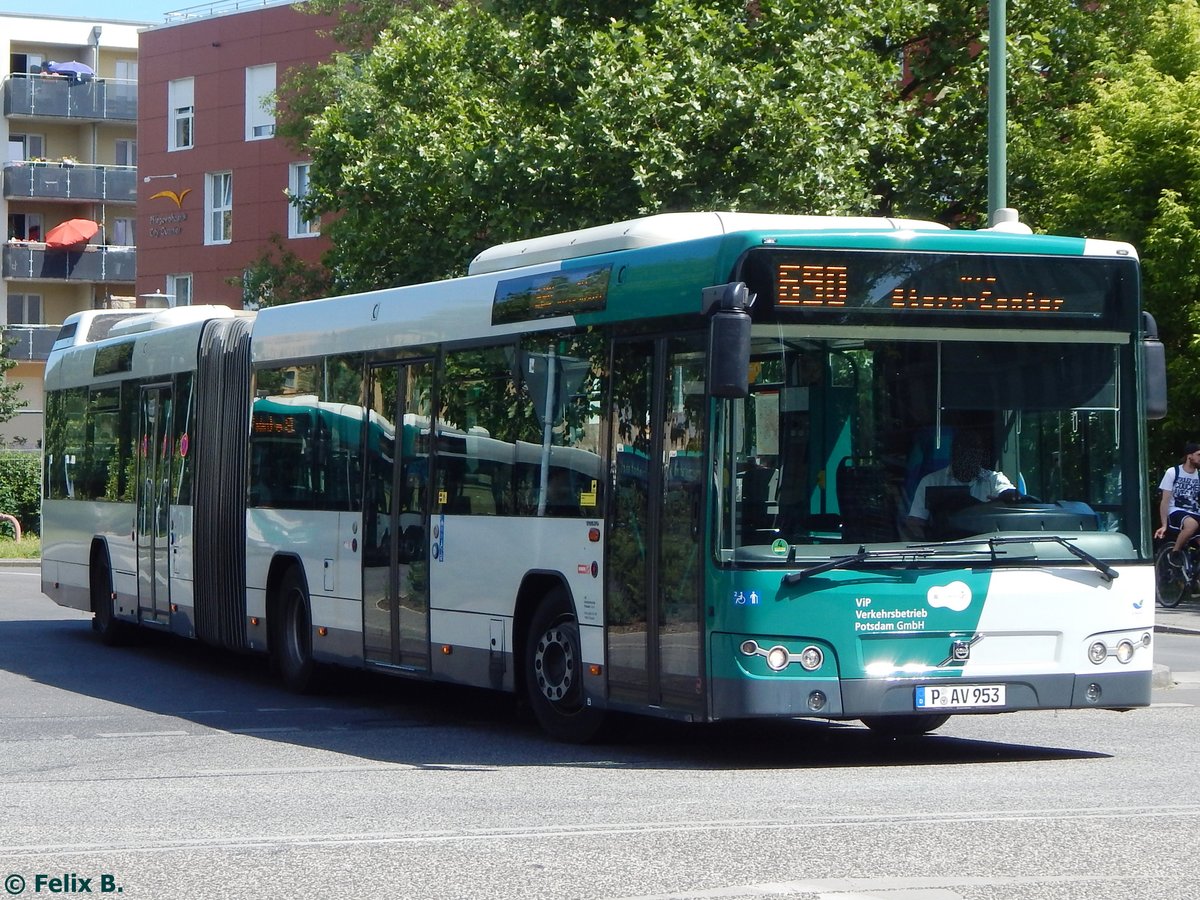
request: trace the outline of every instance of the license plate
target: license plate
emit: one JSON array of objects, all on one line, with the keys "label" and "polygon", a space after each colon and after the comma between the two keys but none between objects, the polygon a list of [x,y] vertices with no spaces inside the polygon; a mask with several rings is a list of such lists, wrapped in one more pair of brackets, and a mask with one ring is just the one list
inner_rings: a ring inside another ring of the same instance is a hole
[{"label": "license plate", "polygon": [[1006,685],[987,685],[956,684],[952,685],[929,685],[915,687],[914,705],[915,709],[956,709],[982,707],[1005,707]]}]

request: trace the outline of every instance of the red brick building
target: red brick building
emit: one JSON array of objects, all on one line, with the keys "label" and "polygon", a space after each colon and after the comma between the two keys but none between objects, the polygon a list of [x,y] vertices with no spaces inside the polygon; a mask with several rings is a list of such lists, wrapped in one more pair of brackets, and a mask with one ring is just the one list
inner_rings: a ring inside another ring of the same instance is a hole
[{"label": "red brick building", "polygon": [[269,99],[291,69],[324,61],[336,47],[325,33],[333,20],[303,13],[303,7],[263,0],[263,6],[222,13],[223,3],[168,14],[166,24],[141,32],[139,48],[138,135],[139,153],[137,211],[138,257],[136,291],[144,304],[148,295],[165,295],[168,305],[210,304],[242,307],[241,287],[230,283],[267,250],[273,235],[279,235],[287,248],[304,260],[316,262],[328,245],[317,222],[304,222],[289,198],[303,194],[307,187],[307,160],[275,135],[275,117]]}]

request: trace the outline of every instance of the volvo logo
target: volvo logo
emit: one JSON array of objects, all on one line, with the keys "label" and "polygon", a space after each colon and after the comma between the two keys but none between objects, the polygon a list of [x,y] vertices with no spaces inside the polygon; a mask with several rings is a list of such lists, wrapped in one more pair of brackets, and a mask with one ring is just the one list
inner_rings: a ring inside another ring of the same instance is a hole
[{"label": "volvo logo", "polygon": [[939,667],[944,667],[953,663],[962,663],[969,661],[972,647],[984,639],[984,634],[977,634],[971,640],[961,639],[952,640],[950,648],[950,655],[940,663]]}]

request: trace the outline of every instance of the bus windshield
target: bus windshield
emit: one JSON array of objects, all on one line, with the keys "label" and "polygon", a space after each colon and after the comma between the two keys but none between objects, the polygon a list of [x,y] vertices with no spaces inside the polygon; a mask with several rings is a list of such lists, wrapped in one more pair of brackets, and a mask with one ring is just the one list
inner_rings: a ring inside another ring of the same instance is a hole
[{"label": "bus windshield", "polygon": [[846,545],[953,541],[996,532],[1121,532],[1140,547],[1141,515],[1135,503],[1127,508],[1122,498],[1122,482],[1137,484],[1136,435],[1121,417],[1125,347],[1117,343],[1032,340],[891,339],[790,337],[784,328],[771,335],[754,335],[749,397],[721,404],[718,429],[716,536],[719,558],[757,560],[796,554],[796,545],[807,545],[803,556],[846,553]]}]

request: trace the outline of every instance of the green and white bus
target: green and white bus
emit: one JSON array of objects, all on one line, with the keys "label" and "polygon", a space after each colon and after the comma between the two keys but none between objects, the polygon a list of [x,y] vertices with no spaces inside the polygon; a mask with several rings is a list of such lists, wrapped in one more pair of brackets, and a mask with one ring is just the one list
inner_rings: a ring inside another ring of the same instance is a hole
[{"label": "green and white bus", "polygon": [[[888,733],[926,733],[954,714],[1146,706],[1150,698],[1154,599],[1144,421],[1165,411],[1162,349],[1140,307],[1138,257],[1129,245],[1002,229],[966,232],[914,220],[680,212],[499,246],[479,254],[464,278],[268,308],[253,315],[202,307],[130,315],[93,340],[70,320],[48,363],[42,589],[60,604],[90,611],[106,639],[137,625],[271,657],[292,689],[309,690],[322,665],[338,664],[522,694],[548,732],[567,741],[592,738],[610,711],[702,721],[760,717],[855,719]],[[974,469],[992,488],[952,479],[954,447],[976,447]]]}]

